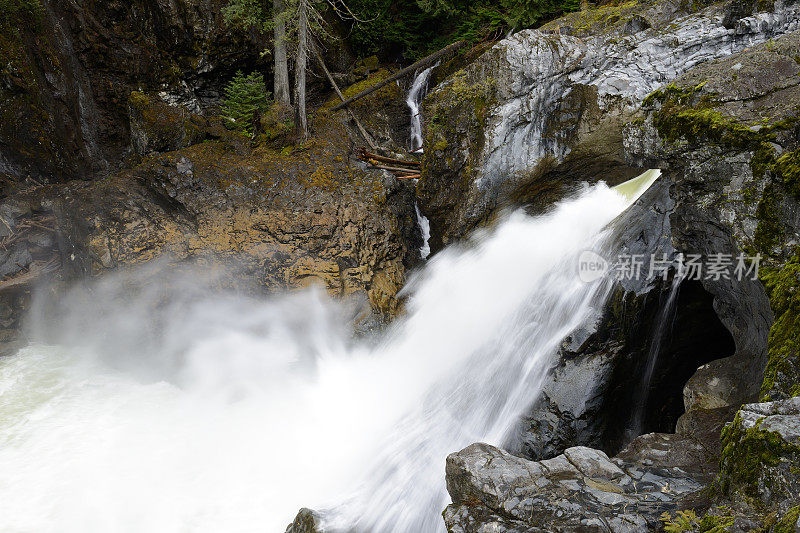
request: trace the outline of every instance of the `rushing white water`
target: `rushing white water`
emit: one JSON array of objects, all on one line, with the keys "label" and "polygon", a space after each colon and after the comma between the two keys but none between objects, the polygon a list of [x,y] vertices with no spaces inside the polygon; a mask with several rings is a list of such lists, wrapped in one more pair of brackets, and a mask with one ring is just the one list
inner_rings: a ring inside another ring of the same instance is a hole
[{"label": "rushing white water", "polygon": [[413,81],[412,86],[408,94],[406,102],[411,112],[411,151],[416,152],[420,152],[423,144],[422,127],[420,105],[427,93],[430,77],[433,71],[438,66],[438,62],[437,64],[424,70],[417,75]]},{"label": "rushing white water", "polygon": [[302,506],[323,510],[329,526],[363,532],[425,533],[443,530],[441,512],[447,501],[444,480],[445,456],[477,440],[500,445],[519,415],[537,395],[549,363],[564,338],[596,314],[610,290],[607,279],[585,284],[577,279],[578,254],[603,242],[604,229],[627,205],[621,196],[600,184],[538,219],[515,213],[492,232],[476,235],[469,246],[452,247],[435,256],[408,286],[407,315],[376,341],[354,341],[347,332],[346,309],[313,290],[266,301],[215,293],[196,275],[173,275],[163,280],[150,271],[110,277],[69,295],[59,307],[38,315],[32,335],[37,341],[0,364],[0,530],[12,532],[281,532]]}]

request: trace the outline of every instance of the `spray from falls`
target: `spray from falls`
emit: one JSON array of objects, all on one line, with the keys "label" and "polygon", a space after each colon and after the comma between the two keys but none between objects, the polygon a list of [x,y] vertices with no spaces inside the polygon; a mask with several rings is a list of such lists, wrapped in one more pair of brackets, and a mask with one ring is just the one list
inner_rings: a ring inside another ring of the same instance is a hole
[{"label": "spray from falls", "polygon": [[62,301],[54,317],[41,315],[32,335],[39,342],[0,362],[0,499],[0,529],[19,532],[283,531],[301,506],[321,509],[329,529],[378,533],[413,533],[443,531],[441,512],[447,501],[443,473],[446,455],[478,440],[501,446],[521,413],[534,401],[562,339],[596,316],[611,290],[607,278],[583,284],[576,273],[580,252],[604,247],[607,226],[630,202],[601,184],[536,219],[515,213],[492,232],[479,232],[467,246],[452,247],[438,254],[408,285],[407,313],[376,342],[354,341],[348,334],[346,309],[314,290],[266,301],[216,293],[196,275],[177,275],[156,283],[153,272],[123,274],[75,291]]}]

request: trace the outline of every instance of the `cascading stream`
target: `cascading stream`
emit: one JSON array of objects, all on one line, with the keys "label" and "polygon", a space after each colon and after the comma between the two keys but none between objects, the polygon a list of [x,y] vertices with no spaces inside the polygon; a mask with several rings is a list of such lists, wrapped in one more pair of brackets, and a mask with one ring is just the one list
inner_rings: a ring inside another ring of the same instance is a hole
[{"label": "cascading stream", "polygon": [[0,530],[21,532],[216,532],[283,531],[301,506],[321,509],[329,526],[367,532],[419,533],[443,530],[441,512],[447,501],[443,468],[446,456],[477,440],[500,445],[519,416],[535,398],[562,339],[595,316],[609,294],[609,280],[581,283],[577,274],[578,254],[604,244],[607,226],[631,201],[600,184],[536,219],[515,213],[492,232],[480,232],[468,246],[453,246],[437,255],[408,285],[407,315],[375,341],[354,341],[348,333],[346,309],[314,290],[265,301],[211,292],[212,282],[192,273],[159,278],[150,270],[108,277],[83,289],[76,289],[48,313],[34,313],[33,343],[0,364]]},{"label": "cascading stream", "polygon": [[418,205],[415,202],[415,211],[417,219],[417,222],[420,228],[423,244],[420,249],[420,255],[422,259],[426,259],[430,256],[431,250],[430,244],[431,232],[430,222],[428,218],[423,215],[420,210]]},{"label": "cascading stream", "polygon": [[[430,77],[433,71],[440,63],[438,63],[420,72],[414,79],[406,101],[411,113],[411,127],[410,138],[412,152],[421,152],[423,143],[421,115],[420,105],[422,101],[427,94],[429,85]],[[415,204],[415,210],[419,227],[421,231],[423,242],[420,252],[422,259],[426,259],[430,256],[431,250],[429,242],[431,235],[430,222],[428,218],[424,216],[420,210],[418,205]]]},{"label": "cascading stream", "polygon": [[419,73],[412,82],[412,86],[408,94],[406,102],[410,110],[411,116],[411,152],[420,152],[423,145],[421,114],[420,106],[427,93],[431,74],[438,65],[438,63]]}]

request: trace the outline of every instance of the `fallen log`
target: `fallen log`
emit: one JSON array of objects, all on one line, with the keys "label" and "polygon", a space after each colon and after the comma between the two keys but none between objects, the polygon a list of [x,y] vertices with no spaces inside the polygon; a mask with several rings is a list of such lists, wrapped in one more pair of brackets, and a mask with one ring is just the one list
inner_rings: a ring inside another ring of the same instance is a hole
[{"label": "fallen log", "polygon": [[418,162],[414,161],[407,161],[388,157],[382,156],[368,152],[362,149],[361,156],[363,160],[374,160],[385,163],[405,165],[415,167],[419,167],[422,165]]},{"label": "fallen log", "polygon": [[396,167],[392,167],[383,165],[377,165],[373,164],[373,167],[381,170],[385,170],[393,172],[398,172],[416,174],[420,173],[419,169],[408,169]]},{"label": "fallen log", "polygon": [[420,179],[421,178],[421,174],[413,174],[415,175],[400,176],[396,177],[396,179],[401,180]]},{"label": "fallen log", "polygon": [[333,108],[333,112],[347,107],[350,104],[380,89],[388,84],[397,80],[457,50],[466,45],[467,41],[458,41],[424,58],[374,86],[365,90],[358,94],[346,100]]}]

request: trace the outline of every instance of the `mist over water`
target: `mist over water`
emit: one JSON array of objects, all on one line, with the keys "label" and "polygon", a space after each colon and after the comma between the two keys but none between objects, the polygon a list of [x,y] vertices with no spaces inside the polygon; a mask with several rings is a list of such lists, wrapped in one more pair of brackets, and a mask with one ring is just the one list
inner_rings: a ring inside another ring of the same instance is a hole
[{"label": "mist over water", "polygon": [[0,363],[0,530],[12,532],[220,532],[282,532],[301,506],[322,510],[329,528],[369,532],[432,532],[444,530],[440,512],[448,502],[444,477],[445,457],[475,441],[503,444],[521,412],[535,399],[558,347],[566,336],[594,317],[609,293],[608,280],[582,284],[577,275],[578,254],[603,245],[605,226],[627,207],[623,198],[600,184],[538,219],[514,213],[492,231],[478,233],[469,244],[442,251],[414,276],[406,290],[408,314],[377,339],[355,340],[349,332],[350,309],[315,290],[263,300],[215,291],[213,280],[198,273],[157,275],[151,270],[114,275],[69,293],[55,308],[50,303],[32,318],[32,344]]}]

